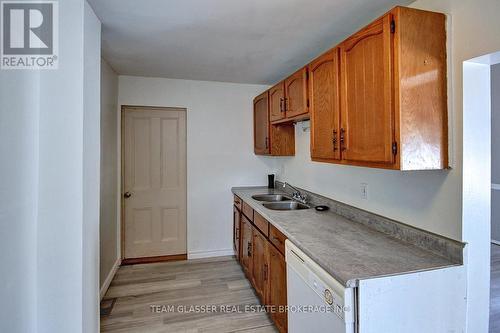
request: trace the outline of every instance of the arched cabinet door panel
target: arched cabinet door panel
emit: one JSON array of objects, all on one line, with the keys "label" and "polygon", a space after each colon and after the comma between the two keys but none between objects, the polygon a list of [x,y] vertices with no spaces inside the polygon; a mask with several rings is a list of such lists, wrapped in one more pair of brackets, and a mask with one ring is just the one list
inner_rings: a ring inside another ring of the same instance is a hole
[{"label": "arched cabinet door panel", "polygon": [[340,108],[339,85],[339,50],[336,48],[329,51],[315,60],[308,66],[309,70],[309,91],[311,126],[311,159],[340,160],[339,134],[340,130]]},{"label": "arched cabinet door panel", "polygon": [[270,135],[269,120],[268,91],[258,96],[254,100],[254,153],[260,155],[266,155],[270,154],[271,150]]},{"label": "arched cabinet door panel", "polygon": [[309,113],[307,102],[307,66],[298,71],[293,74],[285,80],[285,108],[286,118],[293,118],[300,115]]},{"label": "arched cabinet door panel", "polygon": [[284,119],[286,117],[285,108],[285,95],[284,82],[281,82],[269,89],[269,100],[270,122]]},{"label": "arched cabinet door panel", "polygon": [[339,135],[342,158],[347,161],[389,164],[394,163],[394,156],[392,147],[395,135],[394,130],[394,110],[392,94],[393,46],[393,35],[391,31],[391,15],[387,15],[354,35],[341,44],[340,48],[342,77],[341,81],[342,123]]}]

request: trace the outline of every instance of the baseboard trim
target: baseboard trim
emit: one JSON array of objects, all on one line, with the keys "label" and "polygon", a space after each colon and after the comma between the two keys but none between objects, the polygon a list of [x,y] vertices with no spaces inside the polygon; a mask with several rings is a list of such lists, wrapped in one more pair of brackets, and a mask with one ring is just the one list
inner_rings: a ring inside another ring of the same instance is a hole
[{"label": "baseboard trim", "polygon": [[140,264],[154,263],[171,261],[175,261],[186,260],[187,258],[187,254],[178,254],[174,255],[159,256],[149,257],[133,258],[123,259],[122,261],[122,266]]},{"label": "baseboard trim", "polygon": [[224,249],[203,251],[192,251],[188,252],[188,260],[191,259],[197,259],[214,257],[234,255],[234,251],[231,247],[230,249]]},{"label": "baseboard trim", "polygon": [[491,242],[492,244],[499,245],[500,247],[500,241],[494,240],[492,238]]},{"label": "baseboard trim", "polygon": [[113,266],[105,280],[100,290],[100,300],[102,300],[102,299],[106,293],[116,273],[121,264],[121,260],[119,257],[115,262]]}]

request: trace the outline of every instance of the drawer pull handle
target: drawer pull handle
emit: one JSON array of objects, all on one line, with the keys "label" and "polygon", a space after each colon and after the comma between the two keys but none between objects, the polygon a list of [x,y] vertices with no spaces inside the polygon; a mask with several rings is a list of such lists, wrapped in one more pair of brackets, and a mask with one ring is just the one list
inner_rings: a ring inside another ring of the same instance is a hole
[{"label": "drawer pull handle", "polygon": [[272,239],[277,241],[281,244],[283,244],[283,241],[275,236],[272,236]]}]

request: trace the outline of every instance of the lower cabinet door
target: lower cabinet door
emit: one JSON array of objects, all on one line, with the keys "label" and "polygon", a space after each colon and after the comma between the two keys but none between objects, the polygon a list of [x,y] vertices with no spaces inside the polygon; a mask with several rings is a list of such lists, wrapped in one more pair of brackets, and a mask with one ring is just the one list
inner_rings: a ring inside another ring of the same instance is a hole
[{"label": "lower cabinet door", "polygon": [[269,305],[274,307],[274,311],[270,314],[273,320],[278,329],[281,333],[287,332],[287,312],[285,311],[287,303],[286,265],[285,257],[273,246],[269,244],[269,277],[268,300]]},{"label": "lower cabinet door", "polygon": [[241,214],[239,210],[234,206],[233,207],[233,246],[235,254],[236,259],[240,261],[240,254],[241,234],[240,232],[241,228]]},{"label": "lower cabinet door", "polygon": [[253,265],[252,256],[253,258],[252,247],[253,229],[251,224],[249,220],[243,215],[241,215],[241,246],[240,250],[241,252],[240,257],[240,261],[244,271],[247,276],[250,280],[252,279]]},{"label": "lower cabinet door", "polygon": [[266,299],[267,293],[269,265],[268,246],[268,241],[262,233],[255,228],[253,230],[253,246],[252,244],[253,251],[252,256],[253,264],[252,283],[258,296],[260,299],[262,304],[266,304]]}]

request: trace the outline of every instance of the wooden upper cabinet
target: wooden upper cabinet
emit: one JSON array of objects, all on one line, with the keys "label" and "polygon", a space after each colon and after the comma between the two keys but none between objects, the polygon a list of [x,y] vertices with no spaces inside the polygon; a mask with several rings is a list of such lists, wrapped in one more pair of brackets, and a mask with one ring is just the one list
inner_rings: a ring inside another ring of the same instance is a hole
[{"label": "wooden upper cabinet", "polygon": [[273,155],[294,155],[294,128],[286,125],[311,117],[311,158],[316,161],[401,170],[446,169],[448,164],[447,73],[445,15],[406,7],[396,7],[387,13],[269,90],[269,138],[267,151],[264,140],[260,139],[257,151]]},{"label": "wooden upper cabinet", "polygon": [[255,154],[264,155],[270,154],[270,145],[269,110],[269,106],[268,91],[258,96],[254,100],[254,150]]},{"label": "wooden upper cabinet", "polygon": [[[287,156],[291,156],[295,154],[294,125],[286,123],[273,125],[270,122],[270,107],[272,104],[272,100],[269,96],[279,96],[279,90],[275,90],[274,95],[271,88],[270,90],[258,96],[254,100],[254,153],[258,155]],[[281,104],[284,108],[284,98],[281,98]],[[280,93],[283,94],[283,88]]]},{"label": "wooden upper cabinet", "polygon": [[339,140],[340,126],[340,109],[339,86],[339,50],[336,48],[329,51],[309,64],[309,81],[308,85],[309,89],[310,110],[311,124],[311,156],[313,160],[340,160],[340,144]]},{"label": "wooden upper cabinet", "polygon": [[284,82],[280,82],[273,87],[269,89],[269,104],[270,120],[271,122],[284,119],[286,117],[285,110],[285,95]]},{"label": "wooden upper cabinet", "polygon": [[265,303],[267,296],[267,289],[268,283],[267,283],[269,271],[268,246],[268,241],[263,234],[257,230],[259,229],[253,228],[252,259],[253,263],[252,264],[253,269],[252,272],[252,282],[256,292],[262,303]]},{"label": "wooden upper cabinet", "polygon": [[304,67],[287,78],[284,83],[285,87],[285,108],[286,118],[293,118],[305,114],[309,112],[308,106],[307,85],[307,67]]},{"label": "wooden upper cabinet", "polygon": [[396,7],[392,12],[394,21],[395,69],[395,80],[394,95],[395,109],[399,117],[396,130],[398,136],[399,166],[401,170],[443,169],[448,167],[448,130],[447,107],[447,72],[446,49],[446,18],[444,14],[403,7]]},{"label": "wooden upper cabinet", "polygon": [[305,119],[307,118],[309,113],[307,88],[308,74],[307,67],[304,67],[290,76],[290,77],[272,87],[269,91],[269,97],[270,121],[273,123],[277,123]]},{"label": "wooden upper cabinet", "polygon": [[341,118],[342,124],[339,135],[343,159],[347,161],[376,163],[381,164],[394,164],[395,157],[392,148],[395,141],[394,122],[394,110],[392,100],[392,62],[393,46],[391,28],[391,15],[386,15],[351,37],[340,45],[342,79],[341,80]]},{"label": "wooden upper cabinet", "polygon": [[446,61],[446,35],[444,14],[403,7],[396,7],[384,16],[352,36],[340,45],[341,67],[341,130],[340,134],[342,163],[365,166],[407,170],[443,169],[448,167],[448,141]]}]

